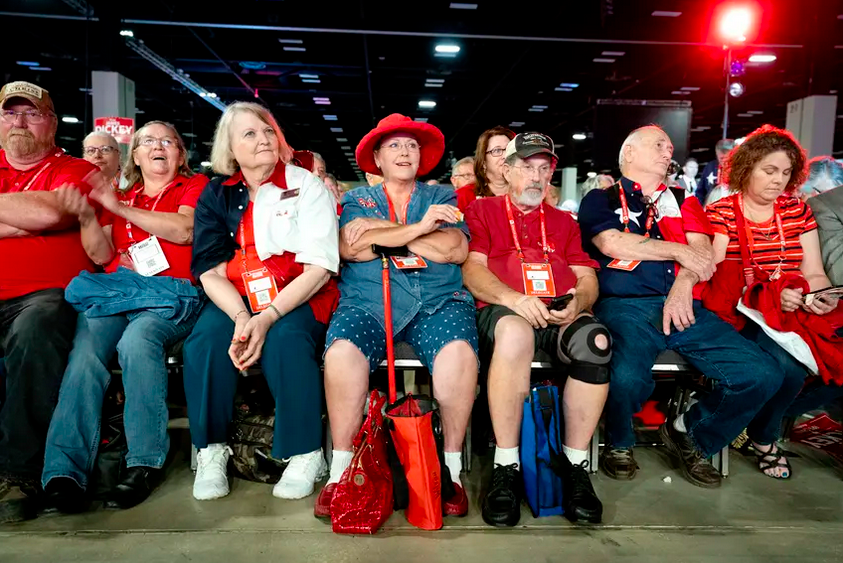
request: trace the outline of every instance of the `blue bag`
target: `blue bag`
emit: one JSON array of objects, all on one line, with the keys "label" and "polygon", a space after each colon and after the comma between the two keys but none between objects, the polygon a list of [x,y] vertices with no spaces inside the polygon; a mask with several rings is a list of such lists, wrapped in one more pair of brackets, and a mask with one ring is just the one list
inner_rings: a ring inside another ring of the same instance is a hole
[{"label": "blue bag", "polygon": [[535,517],[558,515],[562,515],[564,511],[562,502],[563,490],[562,480],[553,468],[556,464],[562,450],[561,415],[559,404],[558,387],[549,385],[541,385],[532,388],[525,402],[521,431],[521,471],[523,476],[525,496],[532,512]]}]

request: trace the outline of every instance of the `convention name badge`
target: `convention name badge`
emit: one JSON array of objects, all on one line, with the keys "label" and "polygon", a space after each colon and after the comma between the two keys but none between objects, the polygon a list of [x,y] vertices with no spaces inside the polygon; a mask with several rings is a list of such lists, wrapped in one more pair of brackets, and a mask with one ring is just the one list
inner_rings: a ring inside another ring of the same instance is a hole
[{"label": "convention name badge", "polygon": [[260,269],[244,272],[242,277],[252,313],[257,313],[268,308],[279,292],[274,278],[265,267]]},{"label": "convention name badge", "polygon": [[607,267],[624,271],[632,271],[640,265],[641,261],[639,260],[627,260],[613,259],[607,266]]},{"label": "convention name badge", "polygon": [[150,235],[148,238],[138,243],[129,246],[128,251],[134,266],[135,271],[144,276],[153,276],[169,268],[170,266],[159,242],[156,235]]},{"label": "convention name badge", "polygon": [[525,292],[527,296],[545,297],[553,297],[556,295],[554,279],[550,264],[544,263],[521,263]]},{"label": "convention name badge", "polygon": [[401,257],[391,256],[390,258],[395,267],[400,270],[409,269],[421,269],[429,267],[423,257],[415,255]]}]

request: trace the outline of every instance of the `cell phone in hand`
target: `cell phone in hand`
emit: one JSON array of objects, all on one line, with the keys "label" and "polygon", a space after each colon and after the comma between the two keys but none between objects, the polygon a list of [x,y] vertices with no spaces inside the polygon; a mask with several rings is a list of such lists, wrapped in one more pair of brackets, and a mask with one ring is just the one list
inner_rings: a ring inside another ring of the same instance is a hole
[{"label": "cell phone in hand", "polygon": [[573,298],[573,294],[567,293],[566,294],[553,298],[549,306],[549,310],[557,311],[561,311],[565,309]]}]

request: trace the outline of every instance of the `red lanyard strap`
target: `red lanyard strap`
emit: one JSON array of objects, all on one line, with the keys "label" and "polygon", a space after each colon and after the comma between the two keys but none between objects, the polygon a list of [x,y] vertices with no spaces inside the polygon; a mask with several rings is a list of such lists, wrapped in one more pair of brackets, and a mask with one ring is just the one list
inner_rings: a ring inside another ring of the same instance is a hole
[{"label": "red lanyard strap", "polygon": [[[168,190],[175,182],[174,182],[165,187],[158,195],[153,204],[150,211],[154,212],[158,204],[163,196]],[[126,229],[127,235],[131,243],[134,244],[135,242],[132,231],[132,224],[128,219],[126,222]],[[127,207],[134,207],[135,202],[139,193],[138,191],[135,191]]]},{"label": "red lanyard strap", "polygon": [[[388,204],[390,220],[392,222],[396,222],[396,215],[394,207],[390,197],[386,188],[386,184],[384,180],[383,187]],[[407,216],[410,200],[415,190],[415,187],[410,195],[403,209],[403,222],[400,224],[407,225]]]},{"label": "red lanyard strap", "polygon": [[[629,211],[626,197],[623,186],[619,184],[619,195],[622,215],[621,217],[625,233],[630,233],[629,224]],[[652,228],[655,218],[655,199],[652,204],[647,207],[647,218],[645,224],[645,238],[650,238],[650,231]]]},{"label": "red lanyard strap", "polygon": [[[525,259],[517,234],[509,196],[507,194],[504,198],[509,224],[518,256],[521,262],[524,263]],[[540,215],[540,224],[542,240],[542,248],[545,263],[549,263],[549,256],[545,222],[545,211],[542,203],[539,207]]]}]

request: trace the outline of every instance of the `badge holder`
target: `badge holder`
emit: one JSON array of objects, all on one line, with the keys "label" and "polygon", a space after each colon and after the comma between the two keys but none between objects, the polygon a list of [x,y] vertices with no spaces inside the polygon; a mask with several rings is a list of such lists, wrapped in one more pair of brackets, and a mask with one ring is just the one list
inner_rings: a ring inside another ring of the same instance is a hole
[{"label": "badge holder", "polygon": [[153,276],[168,269],[170,266],[156,235],[150,235],[147,239],[132,245],[128,248],[128,252],[134,266],[135,271],[141,275],[148,277]]},{"label": "badge holder", "polygon": [[278,294],[277,286],[274,278],[265,267],[260,269],[242,273],[242,277],[252,313],[256,314],[268,308]]},{"label": "badge holder", "polygon": [[551,265],[547,263],[522,263],[521,266],[525,291],[525,295],[539,297],[556,297],[556,290]]}]

